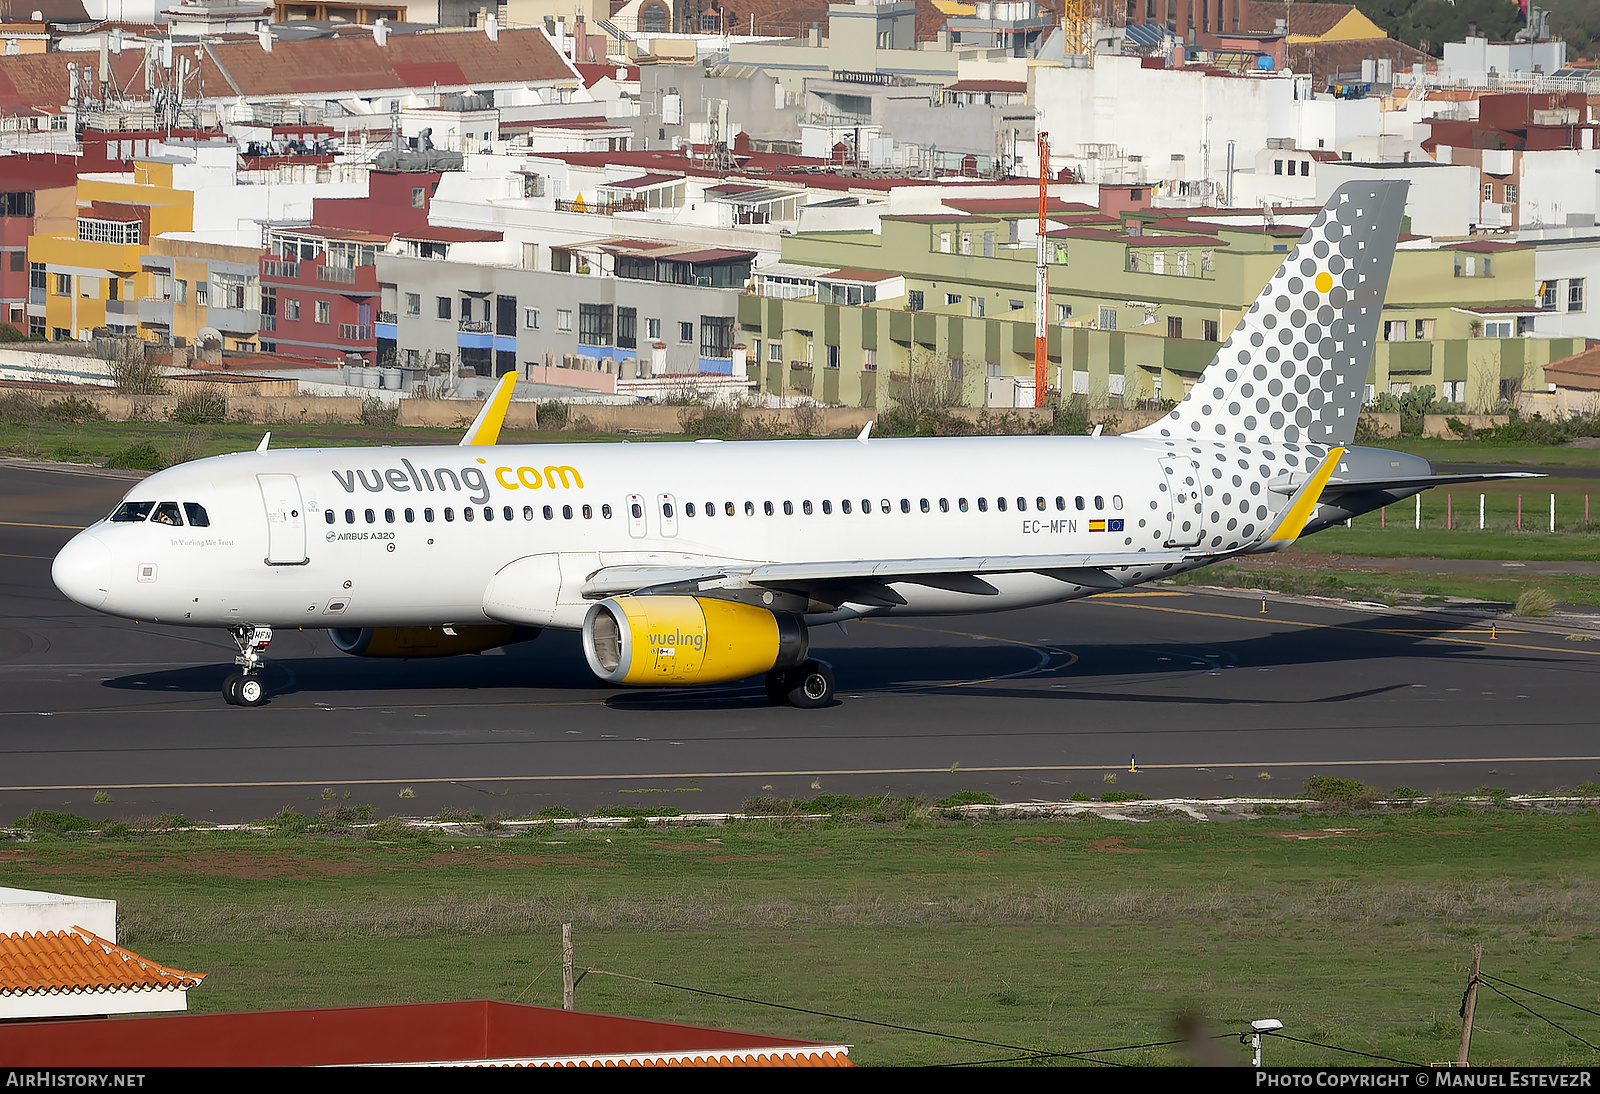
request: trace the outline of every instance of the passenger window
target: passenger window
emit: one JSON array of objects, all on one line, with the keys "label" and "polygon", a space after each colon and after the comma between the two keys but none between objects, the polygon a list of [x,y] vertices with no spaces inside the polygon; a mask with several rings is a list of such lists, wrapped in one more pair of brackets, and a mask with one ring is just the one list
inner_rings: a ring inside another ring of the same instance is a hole
[{"label": "passenger window", "polygon": [[642,518],[642,504],[635,502],[631,504],[630,510],[632,518],[636,520]]},{"label": "passenger window", "polygon": [[[199,503],[183,503],[183,507],[189,526],[194,527],[209,527],[210,523],[208,514],[205,508]],[[333,514],[331,510],[326,513],[327,523],[333,523]]]},{"label": "passenger window", "polygon": [[411,508],[407,508],[404,512],[405,521],[409,524],[415,522],[415,510]]},{"label": "passenger window", "polygon": [[831,500],[824,499],[821,504],[822,511],[824,515],[830,515],[832,512],[832,504]]},{"label": "passenger window", "polygon": [[1008,505],[1007,499],[1003,496],[996,498],[996,506],[999,511],[1003,512],[1007,511]]},{"label": "passenger window", "polygon": [[920,501],[920,509],[922,513],[930,513],[930,504],[929,499],[923,497]]},{"label": "passenger window", "polygon": [[426,508],[423,510],[424,520],[429,523],[433,522],[435,518],[435,514],[433,508]]},{"label": "passenger window", "polygon": [[716,513],[716,506],[714,502],[705,502],[703,508],[703,512],[706,517],[714,517]]},{"label": "passenger window", "polygon": [[988,506],[986,498],[981,497],[977,499],[977,507],[980,512],[987,512]]},{"label": "passenger window", "polygon": [[154,523],[175,526],[182,526],[183,522],[178,503],[170,500],[157,505],[150,519]]},{"label": "passenger window", "polygon": [[336,512],[330,509],[325,511],[325,522],[331,525],[336,522]]},{"label": "passenger window", "polygon": [[969,511],[968,499],[964,498],[958,498],[958,507],[961,512],[965,513]]},{"label": "passenger window", "polygon": [[395,522],[395,511],[391,508],[387,508],[385,511],[385,518],[386,522],[391,524]]},{"label": "passenger window", "polygon": [[114,512],[110,518],[111,522],[144,522],[156,504],[152,502],[123,502]]},{"label": "passenger window", "polygon": [[772,501],[765,501],[763,504],[763,510],[766,516],[773,516],[775,511]]},{"label": "passenger window", "polygon": [[1047,507],[1045,498],[1041,496],[1036,498],[1036,507],[1038,511],[1045,511]]},{"label": "passenger window", "polygon": [[784,515],[794,515],[794,507],[792,501],[785,500],[782,504]]},{"label": "passenger window", "polygon": [[1083,496],[1076,496],[1074,500],[1076,509],[1080,511],[1085,510],[1085,500]]},{"label": "passenger window", "polygon": [[1113,495],[1112,500],[1113,509],[1120,511],[1123,507],[1123,500],[1121,495]]},{"label": "passenger window", "polygon": [[731,517],[736,515],[736,510],[735,503],[729,501],[724,503],[724,511],[725,515]]},{"label": "passenger window", "polygon": [[1025,497],[1019,497],[1016,499],[1017,503],[1017,509],[1019,512],[1023,512],[1027,511],[1027,502]]},{"label": "passenger window", "polygon": [[941,513],[949,513],[949,501],[945,498],[941,498],[939,501],[939,508]]},{"label": "passenger window", "polygon": [[1055,506],[1058,511],[1066,510],[1066,502],[1064,496],[1056,496],[1055,501]]},{"label": "passenger window", "polygon": [[696,515],[696,507],[695,503],[690,502],[685,504],[685,512],[686,516],[691,518]]},{"label": "passenger window", "polygon": [[503,507],[502,518],[509,522],[515,519],[515,513],[514,508],[508,505]]},{"label": "passenger window", "polygon": [[475,520],[476,516],[475,510],[469,506],[467,507],[463,507],[462,514],[464,520],[470,522]]},{"label": "passenger window", "polygon": [[880,508],[882,513],[887,514],[892,513],[892,504],[890,499],[885,498],[881,499]]},{"label": "passenger window", "polygon": [[552,520],[554,516],[554,512],[552,507],[547,505],[543,507],[542,513],[544,520]]},{"label": "passenger window", "polygon": [[531,505],[525,505],[523,508],[523,519],[527,521],[532,521],[535,517],[535,511]]},{"label": "passenger window", "polygon": [[1105,507],[1103,496],[1094,496],[1094,507],[1096,511],[1102,511]]},{"label": "passenger window", "polygon": [[802,510],[805,515],[813,515],[813,506],[811,500],[804,500],[802,503]]},{"label": "passenger window", "polygon": [[603,504],[601,510],[602,518],[609,520],[612,516],[612,507],[608,504]]},{"label": "passenger window", "polygon": [[848,498],[841,501],[841,509],[842,513],[847,515],[852,513],[852,503]]},{"label": "passenger window", "polygon": [[573,516],[573,511],[571,505],[564,505],[562,508],[563,519],[571,520]]},{"label": "passenger window", "polygon": [[355,521],[355,514],[353,509],[347,509],[345,512],[345,522],[352,525]]},{"label": "passenger window", "polygon": [[663,503],[662,508],[662,513],[663,517],[669,520],[673,519],[674,515],[674,506],[670,503]]},{"label": "passenger window", "polygon": [[592,519],[593,515],[593,510],[591,505],[584,505],[582,508],[582,517],[587,520]]},{"label": "passenger window", "polygon": [[753,516],[755,512],[754,502],[747,500],[744,504],[744,511],[746,516]]},{"label": "passenger window", "polygon": [[494,508],[491,506],[484,506],[483,511],[485,521],[492,521],[495,517]]},{"label": "passenger window", "polygon": [[374,509],[366,509],[364,513],[366,523],[371,524],[375,523],[376,519],[376,515]]},{"label": "passenger window", "polygon": [[446,507],[443,511],[444,522],[454,522],[454,511],[452,507]]}]

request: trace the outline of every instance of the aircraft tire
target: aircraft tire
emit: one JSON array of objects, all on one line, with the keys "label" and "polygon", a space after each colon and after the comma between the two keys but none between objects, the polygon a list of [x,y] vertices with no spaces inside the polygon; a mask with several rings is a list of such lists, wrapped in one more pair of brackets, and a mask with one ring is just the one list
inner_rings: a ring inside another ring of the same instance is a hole
[{"label": "aircraft tire", "polygon": [[789,704],[800,709],[813,709],[830,705],[834,699],[835,681],[832,669],[826,662],[809,658],[789,675],[790,686],[787,696]]},{"label": "aircraft tire", "polygon": [[785,705],[789,702],[788,695],[790,688],[790,674],[782,670],[771,670],[764,676],[764,687],[765,693],[770,702],[775,705]]},{"label": "aircraft tire", "polygon": [[238,686],[244,678],[242,673],[236,672],[229,675],[224,681],[222,687],[222,696],[229,705],[239,705]]},{"label": "aircraft tire", "polygon": [[238,705],[242,706],[251,707],[263,705],[267,700],[267,694],[264,685],[259,676],[244,676],[234,690]]}]

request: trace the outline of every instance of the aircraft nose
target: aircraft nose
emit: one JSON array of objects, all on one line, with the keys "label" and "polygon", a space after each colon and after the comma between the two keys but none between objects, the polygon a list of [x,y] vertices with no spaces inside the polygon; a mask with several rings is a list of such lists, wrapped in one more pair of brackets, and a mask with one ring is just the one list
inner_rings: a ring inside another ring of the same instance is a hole
[{"label": "aircraft nose", "polygon": [[66,545],[55,558],[51,575],[59,590],[75,602],[94,609],[99,609],[107,599],[112,576],[112,558],[110,550],[99,538],[88,534],[79,534]]}]

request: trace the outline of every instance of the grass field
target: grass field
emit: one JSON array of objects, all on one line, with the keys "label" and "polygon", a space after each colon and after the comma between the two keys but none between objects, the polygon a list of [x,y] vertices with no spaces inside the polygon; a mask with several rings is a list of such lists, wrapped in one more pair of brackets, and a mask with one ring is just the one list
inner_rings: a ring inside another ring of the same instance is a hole
[{"label": "grass field", "polygon": [[1330,597],[1335,599],[1386,603],[1391,606],[1403,602],[1430,606],[1450,598],[1462,598],[1498,606],[1512,606],[1530,587],[1546,591],[1558,605],[1600,606],[1600,575],[1529,575],[1518,577],[1477,577],[1469,575],[1438,575],[1402,571],[1345,569],[1327,570],[1308,565],[1305,569],[1279,565],[1253,565],[1246,561],[1211,566],[1170,579],[1172,585],[1256,589],[1290,595]]},{"label": "grass field", "polygon": [[[210,975],[189,1001],[200,1012],[489,997],[559,1005],[559,924],[574,922],[579,966],[1050,1052],[1172,1041],[1178,1014],[1198,1014],[1218,1033],[1275,1016],[1294,1037],[1420,1063],[1454,1058],[1470,945],[1484,943],[1484,971],[1595,1010],[1600,1005],[1600,821],[1593,809],[1559,815],[1448,804],[1418,812],[1267,817],[1224,823],[1157,821],[957,822],[911,807],[884,822],[748,822],[718,827],[535,830],[527,835],[368,839],[184,831],[119,839],[88,833],[0,845],[0,884],[118,899],[122,943],[159,962]],[[1016,1052],[591,975],[577,989],[580,1008],[851,1043],[861,1064],[953,1063],[1016,1057]],[[1486,990],[1479,999],[1474,1063],[1600,1063],[1597,1053]],[[1361,1063],[1361,1057],[1277,1040],[1265,1050],[1272,1063]],[[1600,1019],[1525,995],[1524,1000],[1591,1042],[1600,1042]],[[1178,1046],[1117,1054],[1126,1063],[1183,1063]],[[1217,1047],[1243,1063],[1245,1049],[1226,1038]]]}]

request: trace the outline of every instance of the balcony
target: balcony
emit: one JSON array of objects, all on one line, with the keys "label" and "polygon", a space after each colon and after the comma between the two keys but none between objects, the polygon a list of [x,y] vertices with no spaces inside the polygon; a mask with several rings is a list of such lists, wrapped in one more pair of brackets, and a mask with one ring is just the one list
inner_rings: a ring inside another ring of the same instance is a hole
[{"label": "balcony", "polygon": [[585,213],[609,216],[624,212],[645,212],[647,207],[644,199],[625,199],[609,202],[582,202],[573,200],[555,199],[555,211],[566,212]]},{"label": "balcony", "polygon": [[173,313],[172,302],[168,297],[142,297],[138,302],[138,314],[141,321],[148,324],[167,326],[171,324]]},{"label": "balcony", "polygon": [[317,272],[316,276],[319,281],[352,285],[356,283],[356,269],[352,268],[321,265],[316,267]]},{"label": "balcony", "polygon": [[346,341],[366,342],[373,340],[373,327],[369,325],[352,324],[340,323],[339,328],[339,339]]},{"label": "balcony", "polygon": [[289,279],[298,279],[300,275],[300,262],[294,261],[267,259],[262,262],[262,276]]},{"label": "balcony", "polygon": [[237,334],[255,334],[259,328],[262,317],[256,312],[242,309],[211,306],[206,309],[206,324],[222,331]]},{"label": "balcony", "polygon": [[393,324],[397,323],[397,316],[395,312],[391,311],[384,311],[380,310],[377,314],[377,323],[382,324]]},{"label": "balcony", "polygon": [[489,320],[469,320],[463,319],[458,322],[458,331],[469,333],[491,333],[493,329],[493,323]]},{"label": "balcony", "polygon": [[139,300],[106,300],[105,305],[106,315],[131,316],[137,316],[139,312]]}]

